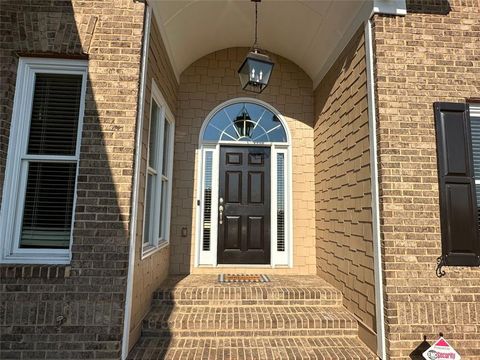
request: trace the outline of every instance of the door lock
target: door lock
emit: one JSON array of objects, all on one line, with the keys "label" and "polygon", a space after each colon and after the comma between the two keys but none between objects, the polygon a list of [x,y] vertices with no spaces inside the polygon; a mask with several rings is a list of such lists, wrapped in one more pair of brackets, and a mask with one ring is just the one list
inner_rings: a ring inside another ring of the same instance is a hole
[{"label": "door lock", "polygon": [[223,217],[224,207],[223,205],[224,201],[222,197],[220,197],[219,202],[219,224],[222,225],[223,223]]}]

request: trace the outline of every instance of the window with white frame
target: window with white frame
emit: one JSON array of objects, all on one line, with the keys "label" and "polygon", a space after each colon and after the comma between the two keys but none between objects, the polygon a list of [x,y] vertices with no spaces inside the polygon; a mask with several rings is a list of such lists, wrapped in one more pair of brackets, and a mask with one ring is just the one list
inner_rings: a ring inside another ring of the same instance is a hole
[{"label": "window with white frame", "polygon": [[477,213],[480,219],[480,200],[480,103],[471,103],[470,106],[471,133],[472,146],[473,158],[473,164],[475,184],[475,190],[477,202]]},{"label": "window with white frame", "polygon": [[40,263],[53,264],[69,263],[74,217],[76,186],[87,76],[87,61],[77,60],[33,58],[20,58],[18,67],[14,105],[12,117],[0,220],[0,231],[2,250],[1,262],[14,263]]},{"label": "window with white frame", "polygon": [[148,145],[148,155],[146,177],[145,202],[144,227],[143,236],[143,247],[144,255],[169,243],[171,195],[172,181],[173,144],[174,128],[173,117],[158,89],[153,82]]}]

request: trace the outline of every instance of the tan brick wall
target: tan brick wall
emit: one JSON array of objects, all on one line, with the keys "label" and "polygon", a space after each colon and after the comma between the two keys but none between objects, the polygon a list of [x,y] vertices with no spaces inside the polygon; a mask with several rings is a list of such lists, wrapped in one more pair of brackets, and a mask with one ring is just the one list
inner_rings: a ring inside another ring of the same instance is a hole
[{"label": "tan brick wall", "polygon": [[[0,292],[2,296],[0,308],[1,358],[106,358],[113,359],[120,358],[128,261],[130,207],[140,56],[144,11],[144,5],[130,0],[102,0],[98,1],[64,1],[54,2],[1,1],[0,21],[1,42],[0,51],[0,104],[1,108],[0,163],[0,184],[3,180],[18,59],[16,52],[32,55],[48,52],[58,56],[88,54],[89,64],[83,133],[81,149],[71,266],[0,266]],[[64,320],[57,322],[57,316],[63,316]]]},{"label": "tan brick wall", "polygon": [[[176,274],[203,271],[212,272],[212,269],[193,269],[194,264],[196,207],[195,200],[197,179],[198,139],[201,125],[210,111],[223,102],[232,98],[249,96],[260,99],[272,105],[285,116],[293,141],[293,187],[294,233],[294,269],[275,270],[279,272],[310,274],[315,273],[314,226],[314,203],[313,198],[314,186],[313,163],[313,96],[311,79],[297,66],[280,56],[274,56],[275,63],[271,83],[261,95],[245,92],[241,90],[237,73],[238,68],[248,52],[248,48],[232,48],[215,52],[198,60],[185,70],[181,76],[176,124],[172,217],[171,272]],[[188,227],[188,237],[181,237],[181,227]]]},{"label": "tan brick wall", "polygon": [[433,109],[433,101],[465,102],[466,97],[480,96],[480,2],[476,0],[452,1],[407,1],[408,13],[406,17],[374,16],[374,26],[378,107],[378,127],[382,215],[382,231],[386,290],[386,317],[390,359],[405,359],[422,342],[424,334],[430,343],[437,339],[440,331],[465,359],[480,359],[480,268],[445,268],[447,275],[441,279],[435,276],[436,258],[441,255],[437,166]]},{"label": "tan brick wall", "polygon": [[375,337],[371,335],[375,330],[375,299],[373,258],[369,138],[365,51],[363,28],[353,38],[319,85],[315,91],[315,182],[317,273],[343,292],[345,306],[362,321],[363,340],[375,349]]},{"label": "tan brick wall", "polygon": [[142,260],[142,251],[144,222],[144,209],[148,139],[150,123],[152,79],[156,83],[174,116],[176,112],[178,85],[154,16],[152,15],[151,29],[149,41],[149,49],[147,66],[146,87],[144,105],[144,117],[142,135],[142,149],[141,168],[139,178],[139,199],[136,234],[135,258],[133,286],[132,315],[130,327],[130,337],[129,346],[133,346],[139,337],[143,319],[150,309],[153,292],[158,288],[168,275],[169,269],[169,245]]}]

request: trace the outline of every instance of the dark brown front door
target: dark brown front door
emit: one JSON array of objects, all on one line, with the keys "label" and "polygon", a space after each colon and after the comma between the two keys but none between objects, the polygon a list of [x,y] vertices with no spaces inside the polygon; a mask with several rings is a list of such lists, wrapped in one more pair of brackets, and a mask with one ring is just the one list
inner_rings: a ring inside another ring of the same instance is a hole
[{"label": "dark brown front door", "polygon": [[270,148],[260,147],[232,147],[222,146],[220,151],[219,190],[218,251],[218,264],[270,264]]}]

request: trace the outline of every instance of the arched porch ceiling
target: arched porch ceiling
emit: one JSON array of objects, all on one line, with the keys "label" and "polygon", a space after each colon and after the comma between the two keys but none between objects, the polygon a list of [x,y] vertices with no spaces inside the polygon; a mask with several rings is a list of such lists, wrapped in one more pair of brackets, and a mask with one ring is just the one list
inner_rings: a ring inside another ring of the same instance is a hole
[{"label": "arched porch ceiling", "polygon": [[[258,5],[259,19],[258,27],[260,48],[280,55],[296,63],[312,78],[314,86],[318,84],[361,23],[371,14],[373,7],[373,0],[264,0]],[[150,0],[159,27],[177,77],[191,64],[198,59],[212,52],[229,47],[249,47],[253,44],[254,30],[254,4],[249,0]]]}]

